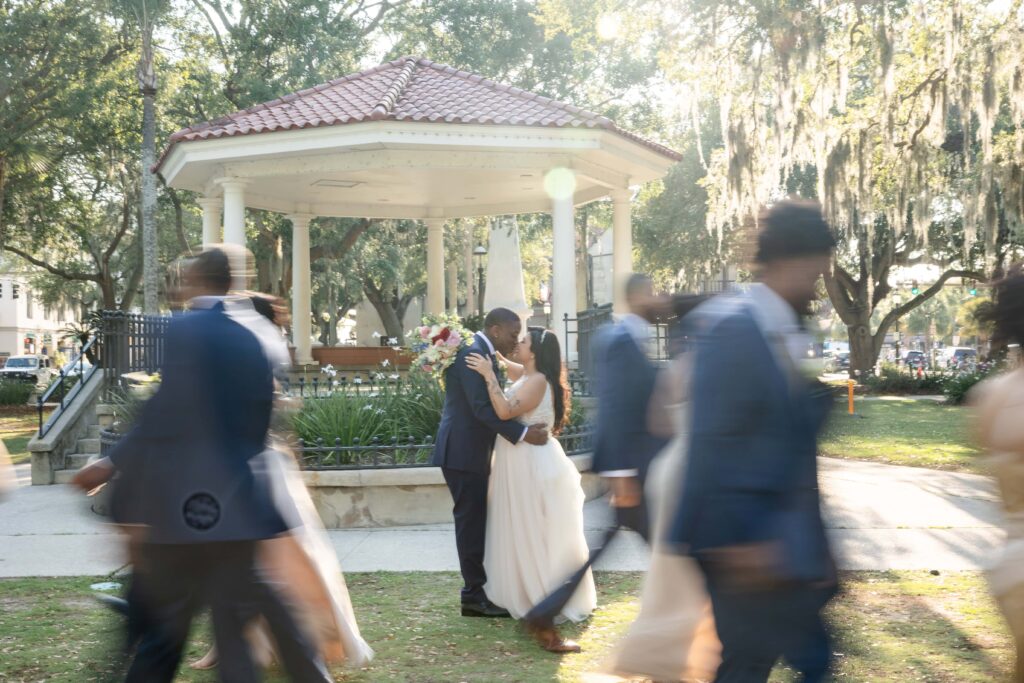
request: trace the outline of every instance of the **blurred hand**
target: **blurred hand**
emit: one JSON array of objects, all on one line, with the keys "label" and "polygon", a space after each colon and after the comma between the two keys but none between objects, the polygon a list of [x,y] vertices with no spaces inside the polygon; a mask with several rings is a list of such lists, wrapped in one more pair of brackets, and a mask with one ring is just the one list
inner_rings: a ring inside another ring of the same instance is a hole
[{"label": "blurred hand", "polygon": [[495,377],[493,366],[489,359],[477,353],[470,353],[466,359],[466,364],[472,369],[481,375],[486,379],[490,379]]},{"label": "blurred hand", "polygon": [[547,427],[542,423],[529,425],[529,426],[523,440],[528,443],[534,445],[543,445],[547,443],[549,436]]},{"label": "blurred hand", "polygon": [[638,478],[629,476],[621,477],[607,477],[606,479],[611,490],[610,506],[620,508],[636,507],[640,505],[642,501],[642,490]]},{"label": "blurred hand", "polygon": [[114,467],[107,458],[102,458],[78,470],[70,483],[91,496],[97,489],[110,480],[114,473]]},{"label": "blurred hand", "polygon": [[774,541],[743,544],[703,551],[706,559],[725,586],[736,592],[754,592],[770,590],[779,587],[784,581],[782,574],[782,556],[780,543]]}]

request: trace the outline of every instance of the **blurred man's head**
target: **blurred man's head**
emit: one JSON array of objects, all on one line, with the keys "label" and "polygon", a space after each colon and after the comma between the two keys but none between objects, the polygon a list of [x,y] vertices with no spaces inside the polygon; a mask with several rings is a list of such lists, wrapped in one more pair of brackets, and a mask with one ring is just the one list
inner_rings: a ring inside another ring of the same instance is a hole
[{"label": "blurred man's head", "polygon": [[231,287],[232,275],[230,260],[226,252],[215,247],[204,251],[193,259],[188,269],[188,281],[191,297],[204,296],[225,296]]},{"label": "blurred man's head", "polygon": [[784,200],[773,205],[761,215],[756,261],[760,269],[760,280],[784,299],[800,314],[808,314],[811,302],[815,300],[818,279],[828,270],[836,242],[817,202],[801,200]]},{"label": "blurred man's head", "polygon": [[522,327],[522,323],[518,315],[510,309],[500,307],[491,310],[487,315],[484,321],[484,332],[494,347],[496,351],[507,357],[513,353],[518,343]]},{"label": "blurred man's head", "polygon": [[641,273],[633,273],[628,278],[625,284],[625,298],[629,312],[650,321],[654,319],[662,306],[662,301],[654,295],[653,283],[650,277]]}]

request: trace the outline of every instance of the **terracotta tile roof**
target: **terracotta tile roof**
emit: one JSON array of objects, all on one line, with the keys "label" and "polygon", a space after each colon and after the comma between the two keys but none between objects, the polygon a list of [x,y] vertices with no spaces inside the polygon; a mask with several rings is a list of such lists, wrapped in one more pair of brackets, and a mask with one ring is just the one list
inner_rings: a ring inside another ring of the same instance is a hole
[{"label": "terracotta tile roof", "polygon": [[598,128],[610,131],[643,145],[671,159],[678,160],[681,156],[673,150],[621,129],[608,119],[588,111],[422,58],[405,57],[203,123],[175,132],[156,166],[157,171],[175,144],[181,142],[380,120],[557,127]]}]

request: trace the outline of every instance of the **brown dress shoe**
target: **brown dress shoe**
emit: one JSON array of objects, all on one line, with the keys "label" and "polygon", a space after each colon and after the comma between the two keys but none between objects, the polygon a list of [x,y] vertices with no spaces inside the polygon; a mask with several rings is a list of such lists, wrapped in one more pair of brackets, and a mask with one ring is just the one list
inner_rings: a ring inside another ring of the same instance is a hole
[{"label": "brown dress shoe", "polygon": [[528,635],[530,635],[541,648],[549,652],[561,654],[568,653],[576,653],[581,652],[581,647],[574,641],[562,638],[557,629],[552,626],[528,622],[524,622],[524,628]]}]

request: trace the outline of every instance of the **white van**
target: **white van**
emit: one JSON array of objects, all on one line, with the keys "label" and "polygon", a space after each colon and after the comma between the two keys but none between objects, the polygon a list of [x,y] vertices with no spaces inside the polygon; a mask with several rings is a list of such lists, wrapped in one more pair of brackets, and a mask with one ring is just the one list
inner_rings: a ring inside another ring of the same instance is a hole
[{"label": "white van", "polygon": [[50,360],[47,356],[33,355],[16,355],[8,358],[5,364],[0,370],[0,380],[30,381],[34,384],[47,384],[54,373]]}]

